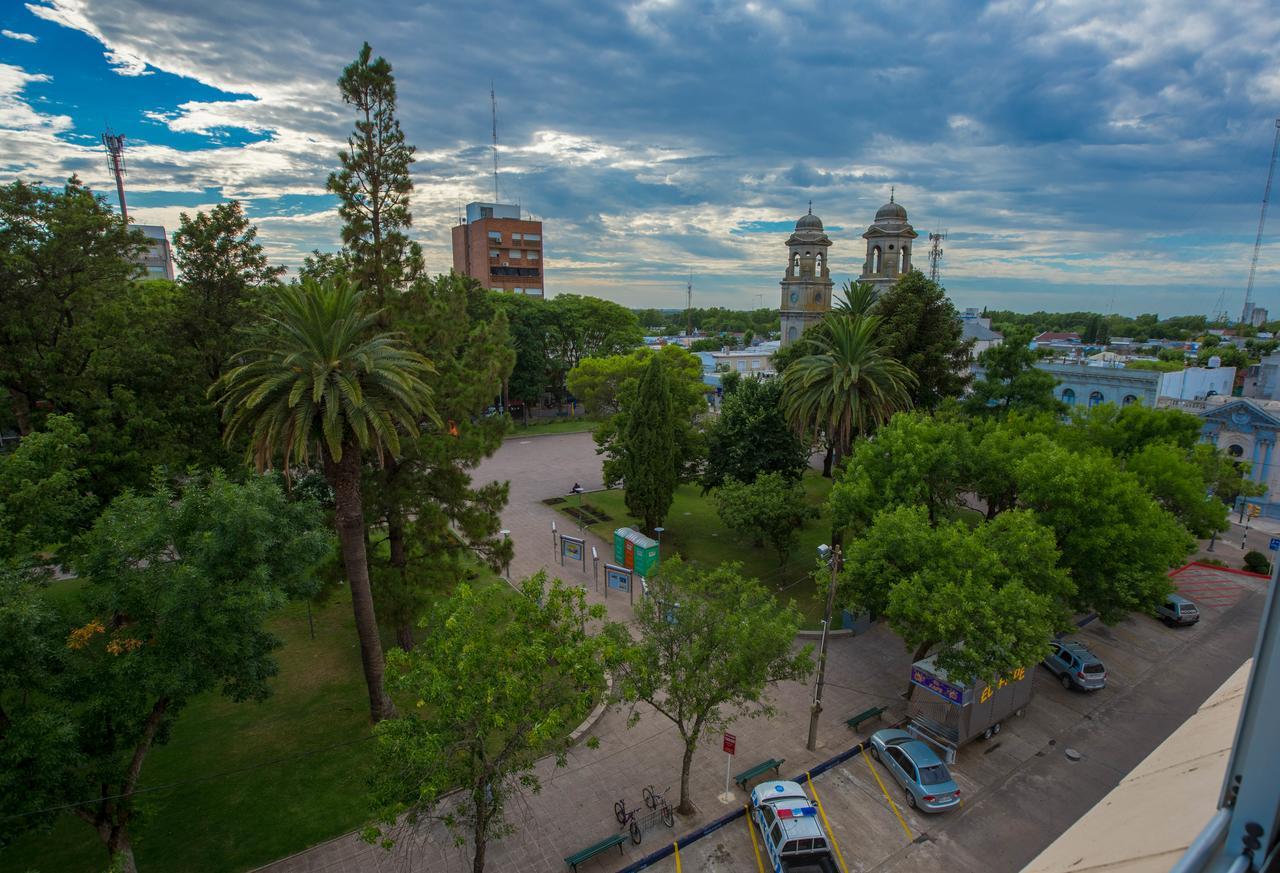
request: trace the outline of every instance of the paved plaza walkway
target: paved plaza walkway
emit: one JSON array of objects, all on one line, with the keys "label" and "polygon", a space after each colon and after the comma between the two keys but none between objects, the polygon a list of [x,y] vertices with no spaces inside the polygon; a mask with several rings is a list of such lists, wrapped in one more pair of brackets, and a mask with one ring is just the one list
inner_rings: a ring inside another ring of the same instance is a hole
[{"label": "paved plaza walkway", "polygon": [[[620,830],[613,814],[613,802],[623,798],[630,809],[640,805],[644,785],[667,789],[673,806],[677,801],[682,745],[672,723],[644,707],[635,727],[627,728],[628,712],[608,710],[591,732],[601,741],[594,751],[579,743],[562,770],[546,759],[537,768],[543,782],[542,793],[525,798],[510,814],[518,832],[489,847],[487,871],[557,871],[566,869],[563,857]],[[775,719],[745,719],[734,725],[737,743],[736,773],[770,757],[785,759],[784,773],[794,773],[851,746],[856,739],[842,722],[851,714],[880,703],[900,712],[909,658],[899,640],[879,627],[865,637],[836,639],[832,643],[826,701],[816,754],[805,750],[810,687],[789,682],[779,687],[773,697],[783,715]],[[575,483],[590,491],[601,487],[600,461],[589,433],[511,439],[476,471],[475,481],[510,480],[512,493],[502,520],[516,544],[510,576],[518,580],[544,567],[566,579],[585,580],[590,601],[606,603],[611,617],[622,622],[632,618],[627,600],[615,592],[606,599],[577,567],[554,565],[550,524],[554,518],[563,532],[577,534],[575,524],[542,503],[542,498],[566,495]],[[304,871],[442,871],[471,869],[469,850],[453,847],[445,834],[435,830],[415,835],[390,852],[369,845],[350,833],[262,868],[273,873],[300,873]],[[745,802],[747,796],[736,788],[734,804],[724,805],[716,798],[724,789],[726,762],[718,734],[707,738],[694,760],[691,784],[698,815],[676,818],[675,832],[662,827],[646,835],[640,846],[625,844],[625,857],[599,858],[584,866],[584,872],[613,870]],[[586,532],[584,539],[599,550],[603,564],[606,544]]]}]

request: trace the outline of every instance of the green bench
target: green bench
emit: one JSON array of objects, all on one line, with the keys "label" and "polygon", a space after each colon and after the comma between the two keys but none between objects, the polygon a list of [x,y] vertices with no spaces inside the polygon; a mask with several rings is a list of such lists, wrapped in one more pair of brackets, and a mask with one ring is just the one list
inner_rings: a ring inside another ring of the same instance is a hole
[{"label": "green bench", "polygon": [[619,834],[606,838],[565,858],[565,862],[576,873],[577,865],[615,846],[619,848],[620,856],[622,852],[622,846],[626,838],[626,834]]},{"label": "green bench", "polygon": [[754,766],[740,773],[735,775],[734,780],[741,788],[746,789],[746,783],[772,769],[777,774],[782,763],[784,763],[785,759],[770,759]]},{"label": "green bench", "polygon": [[846,722],[847,726],[852,730],[856,730],[862,722],[866,721],[872,718],[878,718],[885,712],[887,708],[883,706],[876,706],[868,709],[849,718]]}]

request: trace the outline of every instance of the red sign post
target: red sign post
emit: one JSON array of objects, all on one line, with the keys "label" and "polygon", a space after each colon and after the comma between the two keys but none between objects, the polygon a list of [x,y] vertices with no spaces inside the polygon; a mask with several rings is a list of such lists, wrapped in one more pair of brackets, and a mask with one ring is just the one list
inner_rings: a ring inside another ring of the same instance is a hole
[{"label": "red sign post", "polygon": [[726,732],[723,735],[722,749],[726,754],[726,772],[725,791],[721,798],[722,802],[730,802],[733,797],[730,791],[730,771],[732,758],[736,752],[736,735]]}]

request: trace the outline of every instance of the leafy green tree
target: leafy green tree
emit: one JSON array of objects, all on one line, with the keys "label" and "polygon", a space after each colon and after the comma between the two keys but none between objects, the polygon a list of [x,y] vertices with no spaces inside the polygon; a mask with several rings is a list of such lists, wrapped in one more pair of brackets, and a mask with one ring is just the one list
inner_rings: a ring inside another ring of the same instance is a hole
[{"label": "leafy green tree", "polygon": [[[0,728],[0,760],[17,761],[20,772],[31,773],[36,760],[53,770],[38,775],[40,793],[49,801],[51,790],[97,833],[117,870],[135,871],[130,827],[140,813],[136,791],[146,757],[155,745],[166,743],[176,722],[192,698],[217,689],[234,701],[264,700],[277,667],[271,653],[280,643],[262,627],[270,612],[313,586],[312,573],[330,546],[316,505],[287,499],[276,485],[260,477],[238,485],[216,474],[175,494],[160,485],[147,494],[127,494],[115,500],[81,541],[74,569],[89,582],[80,616],[55,656],[48,645],[37,657],[24,656],[17,667],[42,672],[17,676],[20,685],[32,693],[4,698],[8,706],[0,725],[25,724],[19,733]],[[53,729],[48,739],[34,738],[30,728],[42,722]]]},{"label": "leafy green tree", "polygon": [[189,300],[182,312],[182,330],[188,343],[200,354],[209,384],[217,379],[235,347],[237,331],[255,318],[262,310],[262,289],[277,282],[286,268],[270,265],[257,239],[257,229],[246,218],[238,200],[214,206],[210,213],[198,212],[193,218],[181,212],[178,231],[174,234],[174,254]]},{"label": "leafy green tree", "polygon": [[651,531],[662,522],[670,508],[678,481],[677,468],[679,461],[673,424],[673,407],[668,379],[661,360],[655,358],[650,360],[637,387],[636,396],[618,443],[616,466],[623,480],[625,501],[630,513]]},{"label": "leafy green tree", "polygon": [[356,110],[355,130],[348,138],[346,147],[338,155],[342,168],[330,174],[326,187],[340,199],[339,214],[343,220],[342,239],[350,258],[351,273],[347,278],[360,282],[375,307],[385,306],[389,297],[419,275],[423,269],[421,248],[406,235],[412,221],[409,198],[413,188],[410,166],[414,161],[415,148],[406,142],[396,114],[396,88],[391,66],[382,56],[373,59],[371,46],[365,41],[355,61],[345,67],[337,82],[343,101]]},{"label": "leafy green tree", "polygon": [[1131,611],[1147,611],[1172,590],[1166,573],[1184,560],[1194,547],[1194,540],[1183,526],[1148,494],[1135,474],[1121,469],[1113,458],[1098,450],[1075,453],[1055,444],[1027,454],[1015,463],[1018,503],[1034,512],[1038,521],[1054,530],[1064,567],[1070,570],[1077,589],[1072,605],[1080,611],[1094,610],[1108,623],[1113,623]]},{"label": "leafy green tree", "polygon": [[714,492],[719,517],[728,528],[751,539],[758,548],[767,542],[778,554],[780,565],[784,563],[793,549],[801,528],[806,520],[816,517],[818,512],[807,503],[804,488],[795,480],[791,480],[776,472],[760,473],[754,481],[747,483],[728,477]]},{"label": "leafy green tree", "polygon": [[87,491],[87,471],[82,465],[82,455],[89,441],[70,416],[51,415],[45,420],[45,429],[26,435],[12,453],[0,455],[0,562],[13,561],[26,562],[40,549],[67,543],[88,522],[95,500]]},{"label": "leafy green tree", "polygon": [[400,831],[426,821],[443,822],[459,847],[471,844],[473,873],[484,871],[487,844],[516,831],[507,814],[512,801],[525,791],[538,793],[542,786],[534,765],[549,753],[564,767],[573,729],[588,712],[604,687],[604,638],[586,634],[586,623],[604,618],[603,606],[587,606],[583,589],[554,581],[549,588],[542,572],[522,583],[519,596],[493,597],[461,584],[453,597],[440,602],[423,624],[433,629],[425,642],[411,653],[393,651],[389,658],[391,688],[418,703],[412,714],[376,726],[377,751],[372,780],[377,820],[364,831],[366,839],[391,846]]},{"label": "leafy green tree", "polygon": [[710,337],[693,340],[688,349],[691,353],[704,352],[719,352],[726,344],[726,339],[719,337]]},{"label": "leafy green tree", "polygon": [[464,574],[462,551],[483,555],[494,570],[509,562],[512,546],[500,537],[500,514],[509,493],[506,483],[472,484],[471,470],[500,447],[508,426],[506,416],[483,414],[498,395],[515,357],[510,348],[505,314],[469,305],[475,298],[486,299],[488,294],[474,280],[452,274],[420,280],[389,304],[390,321],[416,351],[435,363],[435,372],[425,378],[444,426],[424,428],[416,437],[403,439],[401,457],[366,473],[366,519],[371,523],[370,538],[386,533],[387,559],[371,558],[375,599],[379,617],[395,626],[401,648],[412,648],[416,621],[429,598],[451,588]]},{"label": "leafy green tree", "polygon": [[979,354],[978,363],[984,373],[983,378],[975,382],[971,393],[965,402],[965,408],[972,416],[985,414],[1001,416],[1016,411],[1034,414],[1040,412],[1062,414],[1067,408],[1053,396],[1057,380],[1053,375],[1035,367],[1038,355],[1029,346],[1031,335],[1026,329],[1010,330],[1003,341]]},{"label": "leafy green tree", "polygon": [[647,595],[636,605],[633,629],[639,637],[633,640],[629,627],[613,624],[604,631],[612,641],[612,667],[617,698],[633,705],[629,725],[639,720],[633,704],[644,701],[675,725],[683,744],[679,813],[694,813],[688,778],[695,752],[702,736],[725,729],[740,716],[771,716],[776,712],[767,695],[770,686],[781,681],[805,681],[812,670],[811,647],[793,649],[801,618],[794,604],[780,605],[758,580],[742,576],[740,564],[728,564],[706,569],[683,564],[677,557],[664,561],[661,573],[649,581]]},{"label": "leafy green tree", "polygon": [[349,279],[354,270],[351,255],[343,249],[333,252],[322,252],[314,249],[311,254],[304,257],[303,264],[299,269],[295,281],[300,282],[307,279],[322,283]]},{"label": "leafy green tree", "polygon": [[1053,532],[1039,525],[1032,514],[1013,510],[972,530],[962,522],[931,522],[923,506],[902,506],[877,513],[865,535],[852,541],[837,582],[837,596],[841,601],[883,616],[913,652],[913,662],[936,650],[939,665],[963,682],[979,678],[989,682],[1035,664],[1045,655],[1051,634],[1070,625],[1066,607],[1073,590],[1070,576],[1060,567]]},{"label": "leafy green tree", "polygon": [[21,435],[29,434],[38,424],[33,415],[37,404],[69,412],[67,399],[83,389],[86,373],[105,335],[97,315],[141,269],[129,260],[148,248],[143,232],[126,228],[108,205],[73,176],[61,190],[16,181],[0,188],[0,308],[0,383],[8,395],[10,411]]},{"label": "leafy green tree", "polygon": [[889,419],[894,413],[911,406],[910,388],[916,383],[911,371],[889,355],[880,336],[879,318],[851,318],[829,316],[823,331],[812,331],[812,339],[806,338],[809,353],[790,364],[782,375],[786,417],[798,434],[824,433],[834,445],[836,464],[849,453],[854,437],[871,432]]},{"label": "leafy green tree", "polygon": [[[571,374],[575,383],[591,397],[592,408],[604,412],[610,409],[619,410],[595,428],[594,437],[599,453],[606,455],[603,465],[604,481],[611,486],[626,478],[624,444],[638,400],[639,386],[651,362],[656,360],[661,364],[671,397],[671,413],[664,425],[672,431],[678,480],[690,478],[705,455],[705,437],[697,425],[697,417],[707,411],[706,395],[710,388],[703,382],[701,365],[698,359],[678,346],[668,345],[655,352],[649,349],[638,350],[629,355],[619,355],[603,359],[585,359]],[[605,362],[587,371],[588,361]]]},{"label": "leafy green tree", "polygon": [[884,340],[884,351],[891,358],[901,363],[916,377],[909,387],[912,406],[933,410],[944,398],[960,396],[971,379],[969,368],[972,342],[963,339],[963,329],[957,311],[943,290],[916,269],[903,276],[874,303],[874,314],[881,319],[879,334]]},{"label": "leafy green tree", "polygon": [[1255,550],[1251,550],[1244,555],[1243,569],[1256,573],[1270,575],[1270,561],[1266,555]]},{"label": "leafy green tree", "polygon": [[830,498],[834,524],[864,531],[882,509],[902,505],[919,505],[924,507],[931,525],[951,517],[974,475],[971,469],[972,441],[965,422],[915,413],[896,415],[878,431],[874,440],[861,442],[855,449],[845,470],[833,487]]},{"label": "leafy green tree", "polygon": [[1204,538],[1229,528],[1227,506],[1209,492],[1204,473],[1204,466],[1193,459],[1189,452],[1171,444],[1156,442],[1143,447],[1126,460],[1125,469],[1133,474],[1159,505],[1175,517],[1197,538]]},{"label": "leafy green tree", "polygon": [[1176,409],[1158,409],[1136,404],[1120,407],[1107,402],[1086,410],[1078,410],[1073,414],[1072,427],[1064,428],[1059,435],[1058,440],[1074,448],[1096,447],[1103,449],[1115,457],[1123,459],[1152,444],[1159,443],[1169,444],[1188,452],[1199,442],[1203,420],[1196,416]]},{"label": "leafy green tree", "polygon": [[401,452],[401,430],[415,438],[424,418],[440,425],[427,379],[434,370],[427,359],[405,347],[396,336],[373,332],[380,312],[362,313],[362,294],[346,283],[322,285],[309,281],[277,290],[278,307],[258,344],[236,356],[244,362],[227,371],[211,390],[223,410],[228,443],[244,434],[258,469],[268,468],[278,454],[287,466],[319,460],[335,496],[335,522],[354,611],[372,717],[375,723],[395,712],[383,686],[383,657],[369,578],[360,464],[364,454],[397,457]]},{"label": "leafy green tree", "polygon": [[1094,313],[1089,319],[1081,338],[1085,343],[1101,343],[1106,344],[1109,340],[1109,332],[1107,324],[1103,317],[1099,314]]},{"label": "leafy green tree", "polygon": [[798,481],[808,465],[809,448],[790,428],[782,411],[782,384],[780,380],[749,379],[723,399],[720,412],[707,431],[707,458],[702,471],[701,481],[704,494],[730,478],[750,484],[762,473],[777,472],[787,481]]},{"label": "leafy green tree", "polygon": [[1247,462],[1237,462],[1224,451],[1208,444],[1200,443],[1192,448],[1191,461],[1200,467],[1202,478],[1209,492],[1228,506],[1234,506],[1237,498],[1260,496],[1266,492],[1267,484],[1249,479],[1251,465]]},{"label": "leafy green tree", "polygon": [[1206,366],[1210,358],[1215,357],[1219,358],[1219,365],[1225,367],[1234,367],[1241,371],[1250,365],[1250,358],[1247,351],[1232,345],[1220,345],[1216,347],[1203,347],[1197,352],[1196,365],[1201,366]]},{"label": "leafy green tree", "polygon": [[742,374],[734,370],[726,370],[720,374],[720,385],[723,396],[727,397],[733,394],[738,388],[743,381]]},{"label": "leafy green tree", "polygon": [[506,315],[509,325],[510,341],[517,356],[507,383],[506,398],[520,402],[524,409],[526,424],[530,407],[539,408],[550,385],[547,342],[553,326],[553,315],[545,300],[536,297],[491,292],[491,303]]}]

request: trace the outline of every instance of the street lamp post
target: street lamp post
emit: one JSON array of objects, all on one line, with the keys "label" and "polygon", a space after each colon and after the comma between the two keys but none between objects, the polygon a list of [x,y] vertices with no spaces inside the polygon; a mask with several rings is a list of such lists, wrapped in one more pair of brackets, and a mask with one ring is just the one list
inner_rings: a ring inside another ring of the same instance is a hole
[{"label": "street lamp post", "polygon": [[658,566],[661,567],[661,541],[662,535],[665,530],[665,528],[661,526],[656,526],[654,530],[657,536],[658,550]]},{"label": "street lamp post", "polygon": [[[508,582],[510,582],[510,558],[509,553],[504,548],[504,555],[506,558],[504,564],[504,574]],[[504,546],[509,542],[511,530],[507,529],[502,529],[500,532],[503,538]]]},{"label": "street lamp post", "polygon": [[810,751],[816,750],[817,729],[819,716],[822,710],[822,697],[824,684],[829,634],[833,615],[837,576],[839,570],[841,553],[839,546],[829,547],[824,544],[818,548],[819,556],[827,560],[831,570],[831,575],[820,646],[819,665],[815,693],[811,709],[807,746]]},{"label": "street lamp post", "polygon": [[581,532],[583,528],[582,513],[582,507],[583,503],[582,498],[583,490],[579,483],[575,483],[571,490],[571,494],[577,495],[578,499],[578,507],[579,511],[578,516],[578,526]]}]

